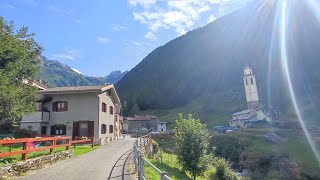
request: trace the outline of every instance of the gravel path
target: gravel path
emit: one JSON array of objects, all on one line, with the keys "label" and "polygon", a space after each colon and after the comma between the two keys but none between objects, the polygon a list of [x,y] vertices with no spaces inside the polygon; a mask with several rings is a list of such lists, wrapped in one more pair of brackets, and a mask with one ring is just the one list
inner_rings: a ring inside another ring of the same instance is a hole
[{"label": "gravel path", "polygon": [[[125,138],[127,139],[121,140],[113,141],[106,144],[96,150],[90,152],[73,158],[58,162],[54,164],[43,169],[28,173],[26,176],[19,178],[25,180],[39,180],[37,179],[46,180],[98,180],[107,179],[111,170],[113,166],[116,162],[121,156],[123,154],[131,149],[133,145],[134,139],[130,138]],[[121,177],[114,178],[111,179],[121,179]]]}]

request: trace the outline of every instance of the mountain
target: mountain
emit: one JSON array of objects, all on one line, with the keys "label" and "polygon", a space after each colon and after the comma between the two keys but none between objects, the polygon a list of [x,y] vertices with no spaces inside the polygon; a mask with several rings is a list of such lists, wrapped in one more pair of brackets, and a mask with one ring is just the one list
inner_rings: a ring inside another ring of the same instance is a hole
[{"label": "mountain", "polygon": [[95,85],[99,85],[108,83],[113,84],[120,80],[127,72],[115,71],[111,72],[108,76],[102,77],[95,77],[87,76],[83,75],[76,70],[73,69],[68,66],[63,64],[56,60],[50,60],[45,57],[41,57],[40,60],[41,60],[40,71],[38,75],[38,79],[40,79],[45,82],[48,83],[49,87],[66,86],[74,86]]},{"label": "mountain", "polygon": [[113,84],[117,83],[118,81],[122,79],[122,77],[129,71],[126,71],[122,72],[118,70],[119,71],[112,71],[108,76],[104,77],[105,82],[107,82]]},{"label": "mountain", "polygon": [[[256,75],[261,102],[267,106],[281,112],[289,119],[296,119],[292,101],[292,97],[294,96],[304,119],[311,125],[318,124],[320,115],[316,108],[320,105],[320,73],[319,69],[320,61],[320,23],[306,1],[289,0],[285,7],[282,0],[270,0],[266,1],[256,0],[248,4],[244,7],[232,13],[222,17],[207,25],[190,32],[159,47],[146,56],[142,61],[122,78],[116,85],[127,114],[138,106],[142,113],[153,113],[159,116],[163,121],[173,121],[179,112],[186,113],[192,113],[196,117],[201,119],[209,125],[226,124],[234,112],[246,109],[246,102],[244,93],[242,76],[244,67],[249,65]],[[281,23],[285,20],[288,28],[282,29]],[[286,50],[287,56],[281,52],[281,48]],[[282,13],[291,18],[281,18]],[[288,85],[289,77],[293,83]],[[285,31],[285,37],[280,33]]]}]

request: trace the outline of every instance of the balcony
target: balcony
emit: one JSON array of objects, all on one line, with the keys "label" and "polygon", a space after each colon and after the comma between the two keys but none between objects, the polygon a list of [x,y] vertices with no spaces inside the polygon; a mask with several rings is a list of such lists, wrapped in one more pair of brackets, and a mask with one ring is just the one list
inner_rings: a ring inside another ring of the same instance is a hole
[{"label": "balcony", "polygon": [[32,113],[28,115],[22,117],[21,122],[49,122],[50,120],[50,112],[41,111],[37,111],[37,112]]}]

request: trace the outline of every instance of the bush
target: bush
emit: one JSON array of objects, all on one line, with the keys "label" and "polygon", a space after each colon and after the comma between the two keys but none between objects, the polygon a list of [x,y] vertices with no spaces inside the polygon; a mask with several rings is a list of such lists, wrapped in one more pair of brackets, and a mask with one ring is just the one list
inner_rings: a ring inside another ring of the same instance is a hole
[{"label": "bush", "polygon": [[17,138],[26,138],[37,137],[35,136],[40,135],[35,131],[34,131],[26,129],[19,129],[15,131],[14,136]]},{"label": "bush", "polygon": [[213,165],[209,167],[207,171],[204,174],[204,179],[211,180],[239,180],[242,178],[238,176],[237,176],[235,172],[229,167],[228,161],[223,158],[217,157],[215,157],[213,161]]},{"label": "bush", "polygon": [[239,158],[241,154],[245,147],[246,143],[242,141],[240,144],[239,136],[230,134],[231,135],[218,135],[213,137],[210,146],[211,148],[209,149],[212,149],[212,147],[216,147],[215,153],[216,155],[224,158],[234,163],[238,163],[239,162]]}]

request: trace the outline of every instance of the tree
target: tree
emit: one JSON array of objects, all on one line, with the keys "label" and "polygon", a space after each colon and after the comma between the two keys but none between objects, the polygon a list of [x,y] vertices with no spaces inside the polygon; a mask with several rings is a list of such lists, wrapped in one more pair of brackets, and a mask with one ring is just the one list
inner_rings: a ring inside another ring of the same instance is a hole
[{"label": "tree", "polygon": [[187,120],[183,118],[182,114],[179,114],[179,119],[175,121],[177,125],[175,128],[175,135],[177,147],[177,157],[178,161],[181,165],[183,170],[190,172],[194,180],[206,170],[209,160],[211,156],[207,154],[207,150],[209,143],[209,134],[205,124],[202,124],[199,119],[194,119],[190,113]]},{"label": "tree", "polygon": [[136,104],[134,104],[130,110],[127,115],[132,116],[137,115],[139,113],[140,109],[138,105]]},{"label": "tree", "polygon": [[36,76],[39,70],[39,56],[42,50],[41,46],[34,40],[34,33],[28,34],[28,28],[23,27],[16,32],[14,32],[14,26],[13,22],[7,22],[0,16],[0,121],[8,120],[12,122],[26,114],[35,110],[33,105],[37,99],[36,88],[23,83],[24,80],[33,80]]}]

